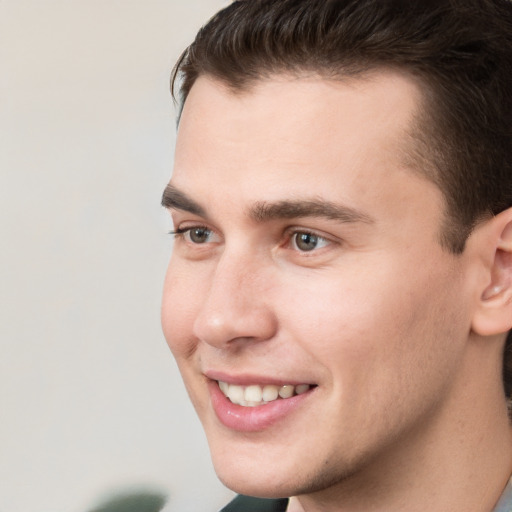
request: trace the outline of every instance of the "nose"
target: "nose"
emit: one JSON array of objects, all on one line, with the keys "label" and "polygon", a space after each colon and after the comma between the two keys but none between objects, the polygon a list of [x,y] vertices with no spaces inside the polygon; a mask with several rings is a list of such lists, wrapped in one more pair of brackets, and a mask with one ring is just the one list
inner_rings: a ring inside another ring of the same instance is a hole
[{"label": "nose", "polygon": [[264,341],[273,337],[277,330],[277,320],[270,301],[269,292],[271,285],[268,274],[255,257],[244,257],[236,254],[230,255],[225,253],[218,261],[209,278],[208,287],[199,311],[194,322],[194,334],[200,340],[218,348],[234,347],[249,342]]}]

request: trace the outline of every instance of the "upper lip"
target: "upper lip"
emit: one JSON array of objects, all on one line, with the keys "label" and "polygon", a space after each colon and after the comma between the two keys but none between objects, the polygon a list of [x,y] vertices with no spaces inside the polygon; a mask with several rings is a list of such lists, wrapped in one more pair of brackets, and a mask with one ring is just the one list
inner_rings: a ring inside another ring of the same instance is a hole
[{"label": "upper lip", "polygon": [[220,381],[230,384],[245,386],[254,385],[274,385],[278,386],[289,385],[297,385],[304,384],[315,385],[315,384],[306,379],[307,380],[298,380],[294,378],[288,379],[279,377],[279,378],[247,373],[234,375],[222,371],[212,370],[204,371],[204,374],[209,380]]}]

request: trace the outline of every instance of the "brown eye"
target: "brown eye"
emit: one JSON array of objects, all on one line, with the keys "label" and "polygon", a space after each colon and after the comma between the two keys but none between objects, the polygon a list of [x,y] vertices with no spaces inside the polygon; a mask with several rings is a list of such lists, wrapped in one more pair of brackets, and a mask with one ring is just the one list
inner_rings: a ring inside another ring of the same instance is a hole
[{"label": "brown eye", "polygon": [[195,227],[197,228],[192,228],[187,231],[186,236],[189,240],[191,242],[195,244],[202,244],[208,242],[212,234],[212,231],[206,228],[202,227]]}]

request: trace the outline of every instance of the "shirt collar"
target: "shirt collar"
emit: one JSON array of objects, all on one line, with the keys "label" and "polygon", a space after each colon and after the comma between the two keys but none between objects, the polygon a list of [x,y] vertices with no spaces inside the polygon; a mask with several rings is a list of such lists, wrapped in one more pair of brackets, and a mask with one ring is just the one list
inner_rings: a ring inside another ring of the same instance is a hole
[{"label": "shirt collar", "polygon": [[512,512],[512,477],[508,483],[503,492],[497,504],[493,510],[493,512]]}]

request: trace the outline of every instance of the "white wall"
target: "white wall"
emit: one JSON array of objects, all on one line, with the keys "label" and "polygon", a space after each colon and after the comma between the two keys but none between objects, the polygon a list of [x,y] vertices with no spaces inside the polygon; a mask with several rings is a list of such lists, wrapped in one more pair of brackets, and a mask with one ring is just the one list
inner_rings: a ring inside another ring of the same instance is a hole
[{"label": "white wall", "polygon": [[170,68],[201,24],[226,1],[209,0],[0,0],[0,512],[83,512],[105,493],[132,486],[147,486],[170,493],[169,509],[182,512],[214,511],[231,496],[214,477],[204,438],[160,329],[159,306],[162,283],[171,244],[167,214],[159,207],[160,194],[171,173],[174,138],[174,112],[168,88]]}]

